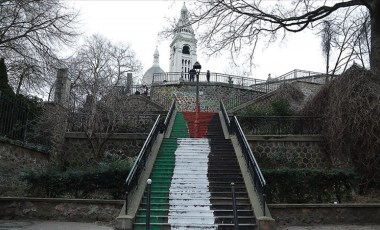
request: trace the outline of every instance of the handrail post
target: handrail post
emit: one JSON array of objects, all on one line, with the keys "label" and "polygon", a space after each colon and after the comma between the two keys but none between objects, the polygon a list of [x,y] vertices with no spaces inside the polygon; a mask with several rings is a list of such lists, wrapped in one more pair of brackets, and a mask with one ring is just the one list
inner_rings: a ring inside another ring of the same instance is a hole
[{"label": "handrail post", "polygon": [[238,221],[237,209],[236,204],[235,187],[235,185],[232,181],[231,185],[232,195],[232,204],[233,208],[234,224],[234,230],[238,230],[239,226]]},{"label": "handrail post", "polygon": [[150,230],[150,216],[151,200],[150,202],[151,196],[151,185],[152,181],[153,180],[149,179],[147,181],[147,199],[146,216],[146,230]]},{"label": "handrail post", "polygon": [[263,194],[263,216],[266,216],[266,200],[265,202],[266,198],[266,194]]},{"label": "handrail post", "polygon": [[125,197],[125,215],[127,215],[128,200],[128,191],[126,188]]}]

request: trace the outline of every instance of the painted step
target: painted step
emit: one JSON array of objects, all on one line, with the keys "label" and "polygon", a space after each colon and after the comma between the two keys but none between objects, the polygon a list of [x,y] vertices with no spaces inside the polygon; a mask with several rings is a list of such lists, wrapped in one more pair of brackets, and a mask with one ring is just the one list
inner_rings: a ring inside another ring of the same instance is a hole
[{"label": "painted step", "polygon": [[[208,225],[182,224],[178,224],[174,225],[163,223],[153,223],[152,222],[151,227],[152,230],[156,229],[169,230],[185,229],[204,230],[216,230],[214,229],[223,230],[230,230],[234,229],[234,224],[212,224]],[[257,225],[255,224],[239,224],[239,230],[252,230],[257,229]],[[145,223],[136,223],[134,229],[139,230],[145,230],[146,226],[145,227]]]},{"label": "painted step", "polygon": [[[227,209],[212,209],[215,216],[232,216],[233,214],[233,210]],[[157,215],[155,216],[161,215],[168,212],[168,209],[155,209],[151,208],[151,212],[150,210],[151,215]],[[253,214],[252,210],[237,210],[238,217],[239,216],[253,216]],[[146,209],[140,208],[142,209],[139,209],[138,215],[146,215]],[[187,210],[183,210],[177,209],[177,211],[182,212],[182,211],[184,212]],[[203,211],[201,211],[197,212],[201,215],[203,215]]]},{"label": "painted step", "polygon": [[[195,213],[190,213],[189,212],[190,216],[186,218],[180,220],[190,224],[195,223],[200,220],[210,222],[210,224],[232,224],[234,223],[234,219],[233,215],[227,216],[213,216],[211,217],[206,215],[202,213],[202,215],[201,216],[199,212],[193,212]],[[238,223],[241,224],[255,224],[256,220],[253,216],[239,216],[238,219]],[[167,223],[169,219],[169,217],[164,215],[152,215],[151,213],[150,218],[151,222],[156,222],[161,221],[165,223]],[[146,221],[146,215],[137,215],[136,218],[136,223],[145,223]],[[176,217],[171,216],[170,218],[176,221]]]}]

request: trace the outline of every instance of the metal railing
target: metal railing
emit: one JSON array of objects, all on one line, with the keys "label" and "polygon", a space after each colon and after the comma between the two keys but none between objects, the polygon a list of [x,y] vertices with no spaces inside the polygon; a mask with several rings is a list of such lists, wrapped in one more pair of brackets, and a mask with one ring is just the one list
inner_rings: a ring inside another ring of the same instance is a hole
[{"label": "metal railing", "polygon": [[[246,102],[254,99],[264,94],[277,90],[282,84],[294,81],[302,81],[316,83],[325,83],[325,77],[322,73],[295,69],[295,70],[289,72],[280,76],[269,81],[258,82],[258,84],[250,85],[251,91],[247,91],[247,92],[237,96],[233,95],[235,96],[224,102],[227,109],[231,109],[240,105]],[[256,93],[251,92],[255,91]]]},{"label": "metal railing", "polygon": [[176,109],[176,100],[174,99],[172,103],[165,119],[164,124],[165,129],[167,128],[171,119],[175,109]]},{"label": "metal railing", "polygon": [[[36,109],[32,109],[21,100],[7,95],[0,91],[0,136],[3,136],[12,139],[24,141],[29,141],[34,138],[33,130],[36,125],[38,115]],[[37,140],[32,140],[33,143]]]},{"label": "metal railing", "polygon": [[[209,82],[215,82],[231,84],[245,86],[249,86],[265,82],[265,80],[245,77],[219,73],[210,73],[210,78]],[[189,73],[175,72],[168,72],[166,73],[157,73],[153,74],[153,79],[152,84],[161,84],[167,82],[179,82],[184,81],[189,83],[190,79]],[[207,82],[206,72],[201,72],[199,75],[199,82]]]},{"label": "metal railing", "polygon": [[220,102],[220,111],[222,112],[223,116],[223,118],[228,129],[230,128],[230,120],[227,112],[222,100]]},{"label": "metal railing", "polygon": [[240,146],[248,168],[251,178],[256,190],[259,197],[260,205],[262,210],[265,217],[265,211],[266,207],[265,202],[264,187],[266,186],[266,182],[251,149],[243,131],[240,125],[236,116],[230,121],[222,101],[220,101],[220,107],[223,115],[223,119],[226,121],[226,125],[230,123],[229,130],[235,133]]},{"label": "metal railing", "polygon": [[244,128],[244,133],[250,135],[319,135],[321,132],[321,121],[320,117],[292,116],[257,116],[255,117],[239,117],[240,122]]},{"label": "metal railing", "polygon": [[246,165],[247,163],[249,173],[253,183],[258,195],[260,204],[261,207],[264,215],[265,215],[265,209],[266,209],[264,193],[263,194],[265,185],[266,187],[266,182],[255,158],[243,132],[236,116],[234,116],[231,122],[231,130],[234,132],[236,136],[242,151],[242,153],[245,159]]},{"label": "metal railing", "polygon": [[291,71],[273,79],[271,80],[274,81],[281,81],[295,79],[308,77],[318,75],[324,75],[324,73],[310,71],[297,69],[295,69]]},{"label": "metal railing", "polygon": [[141,150],[140,151],[138,156],[133,165],[127,178],[126,177],[125,186],[126,193],[125,200],[125,212],[127,215],[128,199],[128,195],[132,188],[137,184],[139,176],[145,167],[146,162],[159,132],[159,125],[161,117],[159,114],[145,142]]}]

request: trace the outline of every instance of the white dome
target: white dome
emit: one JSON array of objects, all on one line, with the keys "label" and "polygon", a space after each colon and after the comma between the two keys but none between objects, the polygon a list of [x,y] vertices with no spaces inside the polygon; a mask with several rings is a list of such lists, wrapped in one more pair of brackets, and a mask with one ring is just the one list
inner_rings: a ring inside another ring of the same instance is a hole
[{"label": "white dome", "polygon": [[143,76],[142,80],[142,84],[147,85],[151,85],[153,80],[153,75],[157,73],[158,74],[165,74],[165,73],[161,68],[159,65],[159,55],[158,48],[157,46],[153,56],[153,63],[152,67],[147,70]]},{"label": "white dome", "polygon": [[160,66],[153,66],[147,70],[143,76],[142,80],[142,84],[147,85],[151,85],[153,80],[153,75],[156,74],[165,74],[165,73],[161,68]]}]

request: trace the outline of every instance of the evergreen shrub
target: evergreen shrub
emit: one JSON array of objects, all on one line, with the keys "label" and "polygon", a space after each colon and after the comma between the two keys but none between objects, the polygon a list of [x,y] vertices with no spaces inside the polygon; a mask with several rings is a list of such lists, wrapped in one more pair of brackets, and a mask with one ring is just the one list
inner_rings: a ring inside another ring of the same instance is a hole
[{"label": "evergreen shrub", "polygon": [[99,192],[105,192],[114,199],[121,199],[124,193],[124,182],[130,170],[131,165],[128,160],[117,159],[112,161],[97,163],[86,166],[79,167],[63,170],[57,166],[52,166],[32,169],[25,171],[21,174],[21,179],[27,182],[29,187],[27,192],[28,192],[30,196],[39,197],[45,197],[54,198],[58,197],[77,198],[85,198],[94,197],[94,193]]},{"label": "evergreen shrub", "polygon": [[356,176],[352,170],[332,170],[328,171],[316,169],[307,169],[283,168],[281,169],[263,170],[263,174],[267,184],[265,188],[266,200],[269,203],[328,203],[349,201],[352,197],[352,192],[356,184]]}]

